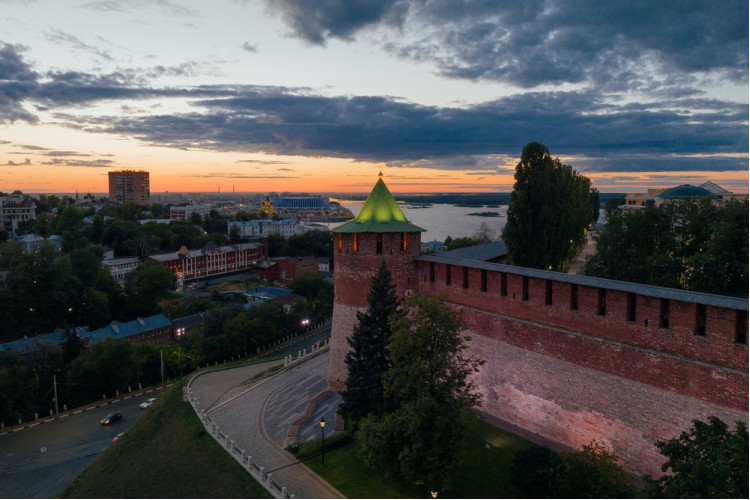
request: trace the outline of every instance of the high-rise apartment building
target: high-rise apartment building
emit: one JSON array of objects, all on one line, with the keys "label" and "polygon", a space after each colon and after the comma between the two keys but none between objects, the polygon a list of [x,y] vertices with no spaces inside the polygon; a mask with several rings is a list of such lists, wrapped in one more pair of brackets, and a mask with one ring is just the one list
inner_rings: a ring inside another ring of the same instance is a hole
[{"label": "high-rise apartment building", "polygon": [[145,171],[137,171],[124,170],[109,172],[109,201],[113,202],[122,203],[131,202],[140,205],[146,205],[150,204],[150,191],[149,172]]}]

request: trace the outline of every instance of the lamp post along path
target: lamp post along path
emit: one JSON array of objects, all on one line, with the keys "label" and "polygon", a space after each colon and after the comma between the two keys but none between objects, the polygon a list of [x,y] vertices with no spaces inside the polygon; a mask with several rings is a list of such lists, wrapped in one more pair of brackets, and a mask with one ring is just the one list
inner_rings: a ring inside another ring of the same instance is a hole
[{"label": "lamp post along path", "polygon": [[325,464],[325,452],[324,431],[325,425],[326,423],[325,418],[322,417],[320,421],[321,432],[322,444],[322,465],[324,468]]}]

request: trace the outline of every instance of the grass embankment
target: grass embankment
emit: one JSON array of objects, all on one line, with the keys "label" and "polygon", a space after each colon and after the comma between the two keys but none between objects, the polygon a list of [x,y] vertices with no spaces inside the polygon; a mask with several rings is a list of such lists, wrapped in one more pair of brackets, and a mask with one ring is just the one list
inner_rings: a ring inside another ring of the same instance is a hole
[{"label": "grass embankment", "polygon": [[207,433],[190,405],[181,399],[180,388],[176,385],[167,391],[128,429],[126,433],[106,450],[83,472],[57,496],[63,498],[271,498],[267,491],[263,488]]},{"label": "grass embankment", "polygon": [[[461,457],[462,465],[450,489],[438,492],[440,498],[519,498],[520,492],[511,484],[509,468],[512,458],[516,451],[534,445],[529,441],[476,419],[469,426]],[[349,498],[423,498],[429,495],[426,486],[401,483],[384,477],[367,468],[358,456],[359,447],[355,440],[345,439],[343,445],[338,448],[334,438],[326,441],[325,468],[320,455],[320,441],[299,443],[298,455],[307,466]]]},{"label": "grass embankment", "polygon": [[[269,494],[206,432],[190,405],[181,399],[179,386],[174,386],[163,394],[125,433],[58,495],[63,498],[269,498]],[[463,464],[450,489],[439,493],[440,498],[517,498],[520,494],[510,483],[509,465],[515,451],[533,445],[528,441],[476,419],[469,427],[461,458]],[[325,468],[322,464],[319,440],[300,443],[298,455],[308,467],[350,498],[421,498],[427,495],[426,487],[395,481],[368,469],[358,456],[359,445],[345,434],[326,438]],[[340,439],[343,445],[334,449]]]}]

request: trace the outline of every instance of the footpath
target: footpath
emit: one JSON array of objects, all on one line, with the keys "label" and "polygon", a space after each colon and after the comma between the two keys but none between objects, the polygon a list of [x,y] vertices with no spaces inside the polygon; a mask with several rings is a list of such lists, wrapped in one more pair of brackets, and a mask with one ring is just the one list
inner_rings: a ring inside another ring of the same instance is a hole
[{"label": "footpath", "polygon": [[[330,436],[337,422],[336,409],[340,402],[340,395],[327,387],[328,349],[321,349],[271,375],[253,382],[252,378],[274,366],[284,364],[284,360],[268,361],[200,374],[189,382],[188,398],[206,427],[213,437],[276,498],[345,498],[342,494],[314,473],[284,448],[292,441],[301,441],[321,437],[321,417],[326,420],[325,435]],[[320,460],[319,456],[309,460]]]}]

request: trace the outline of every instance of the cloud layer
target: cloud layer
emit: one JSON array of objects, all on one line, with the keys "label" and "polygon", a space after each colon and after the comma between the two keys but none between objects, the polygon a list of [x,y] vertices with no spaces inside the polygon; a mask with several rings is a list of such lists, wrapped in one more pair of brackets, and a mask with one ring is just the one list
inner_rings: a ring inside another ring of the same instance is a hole
[{"label": "cloud layer", "polygon": [[[234,85],[157,85],[162,76],[190,76],[200,71],[199,63],[188,61],[169,66],[123,67],[110,72],[46,70],[32,66],[33,53],[21,45],[0,43],[0,124],[40,123],[42,116],[53,117],[57,124],[82,131],[103,132],[169,148],[339,157],[399,166],[430,166],[434,168],[496,171],[506,158],[516,158],[526,142],[543,141],[556,156],[576,156],[575,168],[589,172],[746,170],[748,145],[747,102],[709,96],[705,89],[724,81],[748,84],[748,5],[746,1],[610,2],[575,0],[471,1],[267,0],[267,6],[301,43],[324,47],[334,40],[350,43],[365,38],[392,56],[430,65],[443,78],[504,83],[512,94],[488,102],[460,107],[426,106],[392,97],[372,95],[324,95],[314,90],[282,86]],[[112,53],[57,28],[45,31],[45,38],[111,61]],[[107,166],[112,160],[66,159],[62,154],[50,161],[73,166]],[[158,115],[159,106],[178,101],[189,104]],[[258,53],[258,46],[246,41],[239,47],[249,56]],[[120,9],[113,2],[93,2],[96,9]],[[99,111],[101,103],[119,106],[121,113]]]}]

